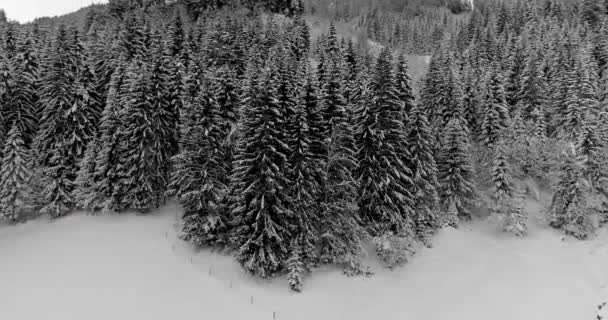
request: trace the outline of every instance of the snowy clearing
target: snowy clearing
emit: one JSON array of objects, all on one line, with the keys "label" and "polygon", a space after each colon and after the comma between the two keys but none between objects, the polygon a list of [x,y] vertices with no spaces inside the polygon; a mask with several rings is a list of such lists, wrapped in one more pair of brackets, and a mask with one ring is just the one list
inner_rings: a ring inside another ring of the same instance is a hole
[{"label": "snowy clearing", "polygon": [[320,270],[305,282],[304,293],[290,293],[284,280],[264,281],[246,276],[232,258],[205,251],[197,253],[176,238],[177,206],[170,206],[155,215],[93,216],[78,214],[55,221],[37,220],[21,226],[0,228],[0,318],[14,320],[63,319],[126,319],[175,319],[195,317],[199,319],[278,319],[300,320],[321,319],[404,319],[530,320],[537,319],[565,320],[592,319],[597,305],[604,293],[608,270],[608,235],[603,234],[593,241],[562,240],[561,234],[531,223],[530,235],[525,238],[513,238],[485,221],[464,225],[458,230],[444,230],[435,239],[433,248],[422,251],[407,265],[392,272],[372,264],[375,276],[347,278],[337,270]]}]

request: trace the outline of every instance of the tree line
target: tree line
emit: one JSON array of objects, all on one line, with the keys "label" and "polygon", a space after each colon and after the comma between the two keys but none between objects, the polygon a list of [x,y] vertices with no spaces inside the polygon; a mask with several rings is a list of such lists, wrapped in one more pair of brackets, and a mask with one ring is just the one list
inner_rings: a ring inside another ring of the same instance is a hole
[{"label": "tree line", "polygon": [[[477,144],[479,184],[493,185],[495,203],[498,207],[511,206],[519,202],[521,196],[513,192],[513,183],[530,178],[539,182],[543,188],[552,188],[553,197],[547,208],[547,218],[550,225],[580,238],[592,236],[597,228],[607,222],[608,204],[607,182],[608,144],[608,121],[606,57],[608,52],[606,31],[608,27],[608,8],[600,1],[582,1],[542,1],[486,2],[479,4],[467,26],[446,37],[434,53],[421,97],[421,103],[426,109],[432,125],[441,129],[451,119],[457,118],[467,126]],[[484,170],[484,163],[494,163],[492,170]]]}]

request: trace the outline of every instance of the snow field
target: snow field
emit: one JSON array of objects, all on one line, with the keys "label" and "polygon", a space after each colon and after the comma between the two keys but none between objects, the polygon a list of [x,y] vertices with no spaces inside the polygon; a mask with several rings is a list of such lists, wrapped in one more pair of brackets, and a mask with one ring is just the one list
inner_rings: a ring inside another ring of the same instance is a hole
[{"label": "snow field", "polygon": [[593,240],[584,242],[564,237],[557,232],[538,225],[531,219],[529,236],[515,239],[488,222],[477,222],[441,231],[434,240],[434,247],[420,252],[406,265],[393,271],[382,268],[370,258],[366,261],[376,274],[371,277],[345,277],[336,268],[324,268],[305,279],[303,294],[290,293],[283,278],[268,281],[248,277],[231,257],[206,250],[198,251],[177,238],[178,207],[172,204],[154,215],[89,216],[80,213],[55,221],[39,220],[13,227],[0,227],[0,320],[141,319],[153,320],[190,318],[221,320],[259,319],[304,320],[319,319],[336,320],[340,319],[501,320],[576,320],[593,319],[596,307],[605,295],[608,278],[608,234],[603,233]]}]

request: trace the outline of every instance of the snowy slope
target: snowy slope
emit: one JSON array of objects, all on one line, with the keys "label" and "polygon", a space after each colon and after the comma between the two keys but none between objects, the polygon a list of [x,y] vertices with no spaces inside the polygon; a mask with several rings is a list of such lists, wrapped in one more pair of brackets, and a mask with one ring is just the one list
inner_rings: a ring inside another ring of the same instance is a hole
[{"label": "snowy slope", "polygon": [[435,247],[421,252],[407,265],[392,272],[373,265],[376,276],[346,278],[336,270],[321,270],[306,280],[303,294],[290,293],[284,280],[263,281],[246,276],[231,258],[207,251],[196,252],[176,238],[177,207],[170,206],[155,215],[93,216],[78,214],[53,222],[41,220],[18,226],[0,228],[0,319],[23,320],[86,320],[229,319],[283,319],[288,320],[337,319],[492,320],[579,320],[592,319],[608,278],[608,235],[602,234],[596,240],[585,242],[562,238],[560,233],[534,225],[527,238],[517,239],[501,233],[489,222],[480,222],[441,232],[434,241]]}]

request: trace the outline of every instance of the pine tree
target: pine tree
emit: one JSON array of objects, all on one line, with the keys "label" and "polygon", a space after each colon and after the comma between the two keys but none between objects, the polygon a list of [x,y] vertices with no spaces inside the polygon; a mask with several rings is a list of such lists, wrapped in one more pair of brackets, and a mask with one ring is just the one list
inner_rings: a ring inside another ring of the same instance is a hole
[{"label": "pine tree", "polygon": [[605,146],[608,146],[608,109],[605,105],[602,110],[600,112],[598,116],[598,134],[600,139]]},{"label": "pine tree", "polygon": [[597,103],[596,94],[590,63],[585,50],[577,59],[575,66],[568,75],[568,79],[567,94],[565,104],[566,109],[560,114],[559,131],[560,135],[568,139],[575,139],[581,129],[588,114],[593,111]]},{"label": "pine tree", "polygon": [[482,110],[480,104],[477,87],[478,83],[475,78],[470,66],[469,68],[465,69],[463,77],[462,102],[463,116],[466,121],[468,126],[475,137],[481,136],[481,132],[483,116]]},{"label": "pine tree", "polygon": [[225,149],[223,143],[225,135],[221,128],[222,121],[218,103],[209,80],[205,80],[196,99],[185,108],[184,119],[181,125],[180,144],[180,153],[173,157],[172,161],[174,169],[171,175],[171,180],[167,194],[177,196],[185,212],[183,219],[184,223],[183,227],[184,239],[193,242],[198,245],[206,245],[221,241],[219,233],[225,226],[225,221],[220,211],[221,205],[226,192],[228,175],[227,166],[223,162],[225,158]]},{"label": "pine tree", "polygon": [[126,69],[121,61],[118,65],[112,76],[110,83],[104,110],[101,118],[99,132],[99,149],[96,154],[94,167],[95,169],[92,179],[90,193],[85,190],[81,191],[85,200],[82,204],[84,208],[95,210],[99,209],[105,212],[118,209],[119,201],[119,196],[115,191],[118,183],[117,176],[119,168],[119,160],[118,147],[123,135],[122,125],[120,118],[121,112],[119,108],[125,100],[129,91],[129,83],[125,83],[125,75]]},{"label": "pine tree", "polygon": [[518,94],[520,106],[522,109],[522,115],[526,120],[535,117],[531,114],[538,109],[543,109],[546,103],[545,95],[547,88],[542,66],[542,61],[537,52],[532,51],[528,53],[525,66],[521,76],[521,80],[519,86],[519,92]]},{"label": "pine tree", "polygon": [[527,215],[524,208],[524,197],[520,194],[515,201],[514,207],[510,210],[509,215],[506,220],[504,230],[513,234],[517,236],[524,236],[527,232]]},{"label": "pine tree", "polygon": [[40,203],[42,207],[41,211],[55,217],[63,215],[74,207],[74,200],[71,195],[75,186],[74,182],[78,169],[78,164],[84,155],[88,143],[94,137],[99,111],[95,109],[96,103],[91,92],[93,82],[88,67],[85,63],[83,56],[83,49],[76,31],[68,31],[64,27],[60,27],[53,47],[46,58],[44,74],[41,83],[40,104],[42,108],[41,127],[36,141],[37,165],[42,169],[44,189],[41,195]]},{"label": "pine tree", "polygon": [[[303,83],[304,70],[302,66],[298,66],[297,73],[292,77],[285,77],[280,81],[291,81],[296,84],[304,84],[305,91],[301,94],[296,92],[298,98],[287,121],[288,144],[291,152],[288,157],[290,170],[289,179],[293,184],[290,191],[290,196],[292,200],[291,210],[295,216],[294,233],[296,238],[291,245],[297,256],[291,256],[292,265],[288,267],[290,274],[297,278],[301,278],[300,266],[309,271],[318,260],[316,246],[319,241],[319,236],[317,228],[321,217],[321,210],[319,202],[324,175],[323,169],[325,164],[324,158],[315,151],[324,143],[317,130],[321,129],[319,121],[310,112],[318,112],[318,99],[313,96],[314,92],[311,87],[312,76],[308,76],[308,80]],[[294,290],[299,291],[297,281],[291,286]],[[283,106],[283,110],[290,108],[289,104]],[[280,85],[278,89],[289,87],[285,85]]]},{"label": "pine tree", "polygon": [[341,52],[339,46],[336,29],[334,24],[330,22],[329,31],[325,44],[325,53],[329,58],[331,62],[336,63],[341,60]]},{"label": "pine tree", "polygon": [[88,209],[95,210],[91,205],[97,195],[95,189],[95,182],[94,178],[96,161],[96,157],[100,151],[101,145],[99,139],[97,138],[90,141],[84,156],[79,165],[79,169],[75,181],[75,188],[72,195],[75,202],[75,206],[78,208],[87,210]]},{"label": "pine tree", "polygon": [[402,115],[401,120],[405,126],[408,122],[407,117],[410,113],[413,107],[415,100],[413,89],[411,85],[412,81],[409,72],[408,62],[403,55],[400,55],[397,62],[397,69],[395,74],[396,88],[397,92],[397,96],[399,100],[403,105],[403,110],[404,114]]},{"label": "pine tree", "polygon": [[[503,146],[500,141],[494,150],[494,156],[492,170],[491,172],[493,185],[493,191],[492,198],[494,202],[494,209],[498,211],[508,210],[510,206],[510,203],[514,195],[515,190],[511,175],[511,169]],[[504,214],[506,212],[500,212]]]},{"label": "pine tree", "polygon": [[562,229],[568,234],[580,239],[586,239],[593,231],[592,215],[596,212],[593,206],[593,201],[594,195],[591,188],[591,184],[583,177],[581,164],[577,161],[573,151],[565,155],[565,162],[562,166],[560,172],[560,178],[558,182],[554,187],[555,191],[548,212],[550,224],[553,228]]},{"label": "pine tree", "polygon": [[287,266],[288,274],[288,282],[291,289],[299,293],[302,289],[302,275],[304,272],[304,268],[300,252],[301,245],[296,242],[298,241],[291,241],[293,242],[290,247],[290,256],[286,262]]},{"label": "pine tree", "polygon": [[[466,133],[467,131],[458,119],[453,119],[448,125],[445,132],[444,145],[439,155],[438,168],[439,172],[438,179],[440,187],[439,194],[442,200],[444,209],[447,212],[457,213],[459,217],[470,218],[470,208],[473,204],[476,193],[474,185],[474,171],[469,156],[470,144]],[[447,217],[447,221],[453,221],[454,217]]]},{"label": "pine tree", "polygon": [[547,134],[547,130],[546,115],[543,106],[536,106],[534,110],[532,111],[531,116],[533,121],[534,127],[534,132],[533,130],[534,136],[537,142],[542,142],[546,140]]},{"label": "pine tree", "polygon": [[19,126],[13,126],[9,133],[8,138],[5,144],[0,170],[0,219],[4,219],[13,222],[22,218],[22,214],[26,213],[28,208],[32,206],[32,189],[30,185],[32,177],[30,169],[31,161],[28,151],[22,138]]},{"label": "pine tree", "polygon": [[484,104],[484,115],[481,132],[484,146],[491,150],[498,142],[503,130],[507,127],[508,113],[504,91],[500,77],[500,76],[497,72],[493,72],[490,79]]},{"label": "pine tree", "polygon": [[9,63],[14,67],[13,82],[9,89],[8,96],[4,103],[7,108],[5,110],[5,120],[8,128],[14,124],[20,126],[24,141],[29,146],[37,130],[38,124],[38,89],[39,64],[38,57],[30,37],[25,35],[25,39],[19,41],[15,54]]},{"label": "pine tree", "polygon": [[[335,82],[338,69],[330,68],[329,73],[332,80],[322,88],[319,108],[324,111],[325,119],[319,119],[316,114],[312,88],[308,88],[305,101],[311,132],[312,146],[311,150],[315,156],[319,156],[324,162],[323,177],[321,195],[321,235],[320,239],[321,251],[320,258],[322,262],[344,265],[344,272],[349,275],[361,273],[360,256],[362,251],[361,242],[363,232],[357,212],[357,199],[358,183],[354,175],[357,170],[357,162],[352,127],[348,120],[349,116],[344,107],[345,103]],[[320,128],[324,128],[323,133],[319,133]],[[327,110],[333,110],[330,114]]]},{"label": "pine tree", "polygon": [[427,241],[429,236],[440,226],[438,219],[437,212],[439,199],[437,191],[438,184],[437,177],[438,171],[433,152],[433,138],[430,130],[430,126],[425,116],[415,104],[410,111],[410,130],[408,136],[408,142],[410,157],[407,161],[408,166],[412,173],[412,177],[413,187],[412,191],[415,201],[415,216],[414,221],[416,225],[416,234],[420,240]]},{"label": "pine tree", "polygon": [[372,100],[361,108],[358,115],[357,141],[359,150],[358,158],[359,164],[358,180],[360,184],[359,199],[359,205],[360,215],[374,235],[381,235],[388,232],[394,232],[401,236],[411,233],[414,199],[410,191],[412,173],[402,160],[409,157],[403,121],[403,111],[398,98],[389,52],[386,48],[379,57],[377,62],[372,91]]},{"label": "pine tree", "polygon": [[231,207],[232,225],[234,226],[230,233],[230,239],[237,248],[236,258],[247,271],[262,277],[268,277],[283,269],[288,257],[288,250],[292,237],[289,219],[293,214],[289,209],[289,205],[292,201],[287,192],[291,183],[285,176],[290,152],[286,135],[282,129],[285,122],[284,111],[279,108],[277,101],[278,71],[272,65],[270,70],[261,75],[255,75],[260,70],[250,66],[248,73],[248,82],[244,90],[243,105],[243,118],[241,123],[242,139],[238,145],[233,165],[233,173],[231,177],[231,194],[234,198]]},{"label": "pine tree", "polygon": [[439,86],[442,77],[440,56],[435,52],[430,61],[428,71],[424,79],[423,86],[421,92],[421,109],[429,119],[431,123],[435,121],[438,111],[441,108],[440,103],[441,103],[439,94],[441,93]]},{"label": "pine tree", "polygon": [[12,109],[9,103],[11,96],[11,90],[14,85],[14,70],[5,52],[0,51],[0,150],[3,150],[4,143],[9,130],[11,128],[9,119],[8,119]]},{"label": "pine tree", "polygon": [[128,69],[126,83],[129,89],[124,99],[125,103],[124,109],[120,115],[123,130],[116,151],[116,157],[118,162],[116,175],[117,183],[114,192],[121,198],[117,209],[122,210],[131,208],[145,212],[159,206],[165,192],[168,161],[168,155],[167,130],[169,126],[164,120],[166,104],[163,103],[163,91],[159,89],[158,74],[153,74],[149,67],[135,60]]},{"label": "pine tree", "polygon": [[517,41],[514,41],[513,48],[509,51],[508,64],[508,69],[506,74],[507,78],[505,86],[505,92],[510,111],[514,110],[520,101],[519,90],[521,82],[521,78],[523,74],[526,63],[526,58],[521,40]]},{"label": "pine tree", "polygon": [[583,166],[583,174],[589,181],[593,187],[598,187],[602,178],[608,176],[608,170],[606,170],[602,164],[606,156],[603,152],[606,152],[603,149],[602,143],[598,136],[598,131],[597,127],[591,124],[585,123],[581,128],[576,147],[576,151],[579,161],[581,161]]}]

